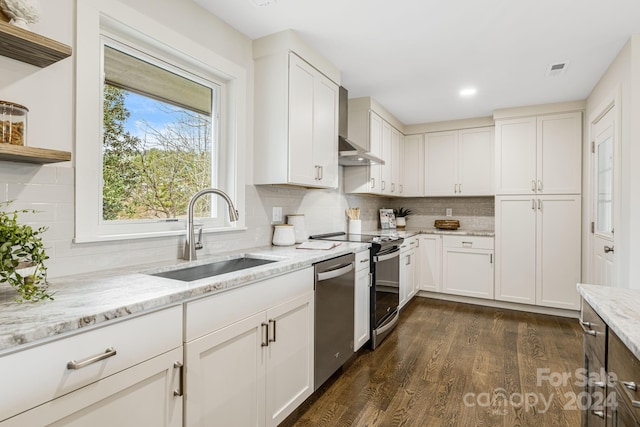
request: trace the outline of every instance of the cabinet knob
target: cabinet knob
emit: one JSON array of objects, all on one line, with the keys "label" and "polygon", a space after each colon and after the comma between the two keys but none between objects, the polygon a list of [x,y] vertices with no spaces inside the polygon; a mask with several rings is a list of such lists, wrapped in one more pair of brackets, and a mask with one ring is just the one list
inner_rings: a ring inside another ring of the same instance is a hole
[{"label": "cabinet knob", "polygon": [[604,248],[604,253],[614,253],[614,246],[609,246],[605,245]]}]

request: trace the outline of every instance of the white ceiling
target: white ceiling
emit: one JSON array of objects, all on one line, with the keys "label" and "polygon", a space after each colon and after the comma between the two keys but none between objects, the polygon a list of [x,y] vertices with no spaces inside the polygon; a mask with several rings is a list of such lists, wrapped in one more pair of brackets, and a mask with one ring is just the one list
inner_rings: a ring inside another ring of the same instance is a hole
[{"label": "white ceiling", "polygon": [[[268,7],[258,7],[250,0],[194,0],[252,39],[292,28],[310,45],[336,65],[342,72],[342,85],[348,89],[350,98],[370,96],[382,104],[403,123],[412,124],[492,115],[493,109],[585,99],[611,62],[632,34],[640,34],[640,0],[285,0],[278,0]],[[547,77],[544,72],[551,63],[570,61],[566,73],[557,77]],[[473,98],[463,99],[458,96],[459,89],[474,85],[479,92]]]}]

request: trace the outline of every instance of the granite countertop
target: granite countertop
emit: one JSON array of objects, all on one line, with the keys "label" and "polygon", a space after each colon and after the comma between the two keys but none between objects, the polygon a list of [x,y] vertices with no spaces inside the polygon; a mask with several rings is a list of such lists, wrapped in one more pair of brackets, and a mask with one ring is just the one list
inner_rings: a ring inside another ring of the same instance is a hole
[{"label": "granite countertop", "polygon": [[[115,319],[181,303],[190,299],[219,292],[304,268],[318,262],[348,253],[368,250],[369,244],[353,243],[343,243],[332,250],[316,250],[298,249],[294,246],[286,247],[264,247],[226,253],[222,256],[209,256],[190,262],[180,260],[81,275],[62,277],[50,280],[50,290],[54,292],[54,301],[18,304],[11,300],[0,302],[0,354],[13,351],[18,346]],[[273,263],[189,282],[147,275],[154,273],[209,263],[215,261],[235,258],[243,255],[279,261]]]},{"label": "granite countertop", "polygon": [[578,284],[577,289],[584,299],[596,312],[602,319],[608,325],[636,357],[640,360],[640,291],[636,290],[596,285]]},{"label": "granite countertop", "polygon": [[492,230],[475,230],[467,229],[449,230],[439,229],[431,227],[432,228],[416,228],[394,229],[389,229],[370,231],[365,234],[372,234],[391,235],[406,238],[421,234],[457,235],[468,236],[494,237],[496,233]]}]

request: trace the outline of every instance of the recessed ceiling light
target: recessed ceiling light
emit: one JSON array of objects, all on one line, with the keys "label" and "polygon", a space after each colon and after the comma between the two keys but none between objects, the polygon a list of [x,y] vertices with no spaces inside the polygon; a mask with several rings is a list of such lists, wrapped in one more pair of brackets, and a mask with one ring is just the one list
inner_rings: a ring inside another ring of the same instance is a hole
[{"label": "recessed ceiling light", "polygon": [[276,3],[276,0],[251,0],[252,3],[256,6],[261,7],[265,7],[270,6]]},{"label": "recessed ceiling light", "polygon": [[470,97],[476,94],[477,93],[477,89],[473,88],[465,88],[461,90],[460,89],[459,95],[462,97]]}]

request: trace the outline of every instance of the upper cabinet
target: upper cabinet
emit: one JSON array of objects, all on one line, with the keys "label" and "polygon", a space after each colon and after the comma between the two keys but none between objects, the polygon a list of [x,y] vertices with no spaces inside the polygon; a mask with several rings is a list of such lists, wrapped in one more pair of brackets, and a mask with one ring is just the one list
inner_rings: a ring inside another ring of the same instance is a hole
[{"label": "upper cabinet", "polygon": [[496,120],[496,194],[581,194],[581,159],[582,117],[580,112],[568,113],[529,117]]},{"label": "upper cabinet", "polygon": [[[314,53],[309,53],[293,33],[285,32],[258,41],[254,44],[255,76],[254,184],[282,184],[321,188],[338,188],[338,111],[339,85],[334,80],[340,74],[324,62],[320,64],[321,71],[309,62],[315,58]],[[300,51],[304,57],[296,53],[294,49]]]},{"label": "upper cabinet", "polygon": [[404,136],[398,128],[400,124],[392,123],[393,119],[385,119],[391,115],[370,98],[360,98],[349,101],[349,138],[363,147],[373,154],[385,161],[385,165],[357,166],[344,167],[344,184],[346,193],[360,193],[393,196],[402,196],[404,191],[403,156],[403,142]]},{"label": "upper cabinet", "polygon": [[427,133],[425,137],[424,161],[425,165],[425,180],[424,187],[426,196],[486,196],[494,194],[493,187],[493,127],[477,128]]},{"label": "upper cabinet", "polygon": [[402,145],[403,165],[402,173],[403,175],[400,190],[401,195],[405,197],[420,197],[424,195],[424,136],[420,134],[418,135],[409,135],[405,137]]}]

